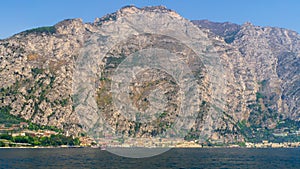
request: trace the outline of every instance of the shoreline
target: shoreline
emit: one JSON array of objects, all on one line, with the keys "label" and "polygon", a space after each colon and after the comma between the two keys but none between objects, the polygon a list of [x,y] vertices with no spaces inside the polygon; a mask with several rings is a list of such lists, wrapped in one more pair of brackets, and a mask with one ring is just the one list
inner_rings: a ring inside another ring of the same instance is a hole
[{"label": "shoreline", "polygon": [[[228,149],[295,149],[300,148],[300,147],[237,147],[219,146],[214,146],[216,147],[210,146],[206,146],[204,147],[107,147],[108,149],[111,148],[129,149],[130,148],[147,148],[151,149],[160,148],[179,149],[221,149],[219,148]],[[0,147],[0,149],[79,149],[83,148],[98,149],[100,150],[100,148],[86,147]]]}]

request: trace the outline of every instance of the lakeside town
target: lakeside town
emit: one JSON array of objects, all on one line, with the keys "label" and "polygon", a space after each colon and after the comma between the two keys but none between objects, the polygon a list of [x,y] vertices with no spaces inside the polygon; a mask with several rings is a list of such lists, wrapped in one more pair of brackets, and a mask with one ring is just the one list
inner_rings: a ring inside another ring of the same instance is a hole
[{"label": "lakeside town", "polygon": [[188,141],[181,138],[129,138],[123,139],[110,137],[95,139],[99,146],[103,145],[107,147],[142,147],[155,148],[159,147],[174,148],[218,148],[216,147],[225,148],[237,148],[241,147],[248,148],[295,148],[300,147],[300,142],[285,142],[281,143],[269,142],[268,140],[264,140],[260,143],[243,142],[235,143],[228,143],[230,144],[221,143],[201,142],[198,140]]},{"label": "lakeside town", "polygon": [[173,148],[295,148],[300,147],[300,142],[285,142],[281,143],[269,142],[268,140],[264,140],[260,143],[243,142],[241,143],[221,144],[199,143],[198,140],[192,141],[187,141],[183,139],[178,139],[172,138],[174,139],[167,138],[169,139],[163,138],[141,138],[137,139],[135,138],[123,140],[124,139],[114,138],[116,139],[100,138],[96,139],[97,143],[93,145],[89,143],[93,143],[93,139],[87,138],[83,139],[82,138],[81,146],[88,147],[92,146],[93,147],[122,147],[126,148],[133,147],[141,147],[156,148],[160,147]]},{"label": "lakeside town", "polygon": [[67,132],[66,133],[54,127],[45,126],[41,126],[31,123],[23,122],[18,123],[20,124],[9,124],[11,125],[0,124],[0,147],[56,147],[70,147],[79,146],[80,142],[79,138],[72,136]]},{"label": "lakeside town", "polygon": [[[96,139],[86,136],[75,137],[68,134],[68,132],[64,132],[58,129],[53,128],[49,127],[38,127],[30,123],[25,122],[21,122],[18,124],[13,124],[9,126],[5,126],[4,124],[0,124],[0,147],[70,147],[91,147],[95,148],[100,147],[145,147],[154,148],[158,147],[179,148],[212,148],[217,147],[236,148],[240,147],[249,148],[293,148],[300,147],[300,142],[281,142],[283,143],[272,142],[265,140],[259,143],[255,143],[247,142],[226,144],[217,141],[213,142],[201,142],[197,140],[187,141],[181,138],[122,138],[116,137],[112,135],[107,135],[102,138],[96,138]],[[300,136],[299,130],[293,133],[275,131],[274,135],[278,137],[285,137],[289,135],[295,135]]]}]

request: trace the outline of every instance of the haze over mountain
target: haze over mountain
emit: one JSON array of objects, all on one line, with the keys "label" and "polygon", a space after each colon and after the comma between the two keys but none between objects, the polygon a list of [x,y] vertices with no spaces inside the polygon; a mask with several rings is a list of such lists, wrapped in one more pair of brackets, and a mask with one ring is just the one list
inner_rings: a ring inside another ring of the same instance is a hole
[{"label": "haze over mountain", "polygon": [[[103,60],[99,60],[99,65],[104,65],[97,70],[100,75],[95,81],[96,87],[96,103],[101,112],[106,112],[105,119],[115,130],[128,136],[141,137],[149,137],[161,133],[169,128],[178,116],[181,101],[178,97],[179,88],[172,77],[165,72],[149,70],[142,75],[138,75],[132,87],[132,93],[130,97],[134,105],[140,110],[146,110],[149,105],[149,97],[154,89],[159,88],[162,95],[168,99],[168,107],[157,120],[146,124],[133,121],[121,116],[117,111],[112,110],[111,96],[108,91],[111,84],[111,75],[122,61],[130,54],[142,49],[147,49],[151,47],[166,48],[175,53],[181,53],[181,58],[191,69],[199,86],[200,109],[197,113],[197,119],[185,139],[197,139],[206,128],[212,132],[206,133],[207,140],[224,142],[259,141],[263,139],[275,140],[274,131],[280,131],[287,125],[292,130],[299,130],[300,108],[300,36],[297,32],[281,28],[255,26],[250,23],[239,25],[232,23],[216,23],[205,20],[188,21],[173,11],[162,7],[151,7],[139,8],[132,6],[122,8],[116,12],[96,19],[94,23],[83,23],[81,19],[71,19],[62,21],[51,27],[46,27],[29,30],[0,41],[0,110],[9,109],[11,114],[30,120],[35,123],[45,125],[56,126],[75,134],[82,132],[82,125],[78,116],[75,112],[73,84],[73,75],[78,57],[87,40],[95,34],[108,38],[117,38],[137,23],[131,23],[132,16],[137,14],[143,18],[154,18],[161,15],[160,25],[154,25],[155,29],[164,29],[166,34],[172,34],[167,30],[174,31],[173,22],[178,22],[178,36],[188,37],[194,40],[198,38],[202,42],[210,45],[222,64],[223,70],[217,70],[212,74],[204,69],[211,70],[216,65],[204,65],[205,61],[199,58],[183,45],[179,45],[174,38],[149,34],[128,38],[125,44],[116,45],[108,53]],[[149,21],[140,19],[138,25],[145,25],[145,31],[154,29]],[[218,95],[214,95],[216,90],[226,97],[221,98],[223,105],[217,105]],[[224,84],[217,84],[218,81],[211,81],[211,75],[224,80]],[[218,115],[214,117],[210,114],[210,110],[217,111]],[[111,28],[111,32],[101,31],[106,27]],[[203,47],[203,51],[210,50]],[[169,42],[173,44],[170,48]]]}]

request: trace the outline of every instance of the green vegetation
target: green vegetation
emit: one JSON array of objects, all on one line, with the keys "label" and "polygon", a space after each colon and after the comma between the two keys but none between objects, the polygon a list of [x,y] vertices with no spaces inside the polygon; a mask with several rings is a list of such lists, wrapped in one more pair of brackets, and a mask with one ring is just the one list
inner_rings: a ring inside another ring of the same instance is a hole
[{"label": "green vegetation", "polygon": [[48,130],[55,131],[60,133],[64,132],[61,130],[54,126],[50,126],[40,125],[33,123],[20,117],[15,116],[9,113],[11,109],[11,107],[7,106],[0,108],[0,124],[3,124],[8,127],[14,124],[19,124],[21,122],[26,122],[28,123],[28,127],[25,127],[25,129],[34,130]]},{"label": "green vegetation", "polygon": [[68,99],[62,99],[64,100],[60,100],[60,103],[62,107],[66,106],[68,103]]},{"label": "green vegetation", "polygon": [[[49,137],[41,137],[23,136],[17,136],[13,137],[10,135],[6,134],[2,134],[1,136],[0,134],[0,139],[3,139],[8,141],[11,143],[27,143],[33,146],[56,146],[67,145],[72,146],[79,145],[80,143],[79,139],[77,138],[68,137],[60,134],[56,135],[52,135]],[[3,142],[3,146],[5,145]],[[12,146],[14,145],[12,144],[11,144]],[[1,147],[1,143],[0,145]]]},{"label": "green vegetation", "polygon": [[136,133],[139,131],[141,124],[142,123],[136,122],[135,121],[134,129]]},{"label": "green vegetation", "polygon": [[38,74],[42,74],[44,70],[40,68],[32,68],[31,70],[33,74],[33,75],[35,79]]},{"label": "green vegetation", "polygon": [[252,133],[251,129],[247,127],[246,122],[245,120],[242,121],[237,123],[237,126],[242,135],[243,135],[247,138],[251,137]]},{"label": "green vegetation", "polygon": [[261,97],[262,99],[266,97],[261,93],[257,92],[256,94],[256,98],[258,101]]},{"label": "green vegetation", "polygon": [[160,114],[159,117],[159,118],[163,118],[167,116],[168,113],[166,112],[164,112]]},{"label": "green vegetation", "polygon": [[49,130],[54,131],[60,133],[64,132],[63,131],[54,126],[50,126],[40,125],[33,123],[29,122],[28,125],[27,129],[32,130],[38,131],[39,130]]},{"label": "green vegetation", "polygon": [[7,96],[16,95],[18,92],[18,90],[17,90],[20,84],[19,81],[16,81],[16,83],[14,85],[6,87],[7,88],[1,88],[0,91],[0,98],[1,98],[0,100],[5,97]]},{"label": "green vegetation", "polygon": [[100,81],[110,81],[112,80],[106,77],[102,77],[101,76]]},{"label": "green vegetation", "polygon": [[288,128],[290,130],[295,130],[300,129],[300,121],[295,121],[290,119],[286,119],[282,121],[281,121],[278,123],[276,128],[278,129],[281,128]]},{"label": "green vegetation", "polygon": [[[261,127],[260,125],[252,125],[248,127],[242,122],[238,122],[237,126],[239,127],[239,132],[240,130],[241,134],[245,136],[247,142],[259,143],[263,141],[263,140],[267,140],[271,142],[279,143],[284,142],[300,142],[300,136],[293,133],[295,131],[300,129],[300,122],[295,121],[288,119],[287,119],[283,122],[278,124],[275,129],[269,129],[265,127]],[[286,136],[275,136],[273,133],[277,130],[284,130],[282,129],[287,129],[284,131],[286,134]]]},{"label": "green vegetation", "polygon": [[238,142],[237,145],[239,145],[241,147],[246,147],[246,143],[244,142]]},{"label": "green vegetation", "polygon": [[[282,116],[280,117],[278,112],[270,108],[268,108],[268,104],[266,100],[266,96],[259,92],[256,92],[256,102],[249,105],[248,106],[251,110],[247,125],[245,122],[238,122],[237,125],[239,131],[246,139],[246,141],[257,143],[264,141],[262,140],[267,140],[271,142],[278,142],[276,143],[285,142],[296,142],[300,141],[300,136],[297,136],[295,132],[300,130],[300,122],[289,119],[282,120]],[[274,128],[267,128],[265,124],[271,123],[269,122],[276,123],[277,121],[277,126]],[[263,87],[267,86],[268,81],[266,79],[258,83]],[[280,133],[277,135],[273,133]],[[265,107],[264,109],[261,107]]]},{"label": "green vegetation", "polygon": [[108,57],[107,60],[106,64],[106,68],[114,68],[114,67],[119,65],[126,57],[127,56],[123,56],[119,57]]},{"label": "green vegetation", "polygon": [[0,141],[0,147],[5,147],[5,143],[4,142]]},{"label": "green vegetation", "polygon": [[49,26],[45,27],[41,27],[28,30],[27,29],[24,33],[26,34],[33,33],[41,33],[52,34],[56,33],[56,30],[54,26]]},{"label": "green vegetation", "polygon": [[189,141],[191,141],[199,139],[200,136],[199,135],[197,132],[192,132],[192,131],[188,133],[184,138],[184,140]]},{"label": "green vegetation", "polygon": [[[2,134],[0,135],[0,139],[6,140],[10,142],[9,146],[15,146],[14,142],[15,143],[26,143],[30,144],[34,146],[52,146],[69,145],[71,146],[80,144],[79,139],[77,138],[68,137],[61,134],[53,135],[49,137],[42,137],[22,136],[18,136],[14,137],[10,135],[8,133],[6,134]],[[63,131],[53,126],[47,126],[35,124],[22,118],[14,116],[9,113],[11,109],[9,106],[5,106],[7,107],[1,107],[0,110],[0,124],[4,124],[7,128],[15,124],[19,124],[21,122],[27,122],[28,126],[23,128],[23,129],[34,130],[36,131],[41,130],[49,130],[54,131],[58,133],[63,133]],[[2,140],[0,143],[0,147],[6,146]],[[19,131],[22,129],[18,129]]]},{"label": "green vegetation", "polygon": [[23,122],[26,120],[17,117],[13,115],[12,115],[9,113],[11,109],[11,107],[9,106],[3,106],[5,107],[1,107],[0,110],[0,124],[5,124],[7,126],[11,126],[13,124],[20,124],[18,123]]},{"label": "green vegetation", "polygon": [[[236,134],[235,132],[239,133],[245,137],[245,141],[247,142],[260,143],[264,140],[269,140],[267,141],[276,143],[289,142],[300,142],[300,136],[296,134],[296,131],[300,131],[300,122],[289,119],[283,119],[278,117],[278,113],[270,109],[262,111],[259,103],[255,103],[251,105],[252,107],[252,111],[248,120],[244,120],[236,122],[232,120],[231,116],[223,112],[227,119],[222,119],[234,125],[237,131],[232,131],[227,128],[225,129],[214,130],[222,135],[231,134]],[[269,128],[265,127],[265,125],[267,120],[273,120],[277,121],[277,126],[274,128]],[[238,144],[243,144],[242,142]]]},{"label": "green vegetation", "polygon": [[259,86],[260,84],[262,88],[266,87],[266,86],[268,82],[268,80],[264,80],[260,82],[258,82]]}]

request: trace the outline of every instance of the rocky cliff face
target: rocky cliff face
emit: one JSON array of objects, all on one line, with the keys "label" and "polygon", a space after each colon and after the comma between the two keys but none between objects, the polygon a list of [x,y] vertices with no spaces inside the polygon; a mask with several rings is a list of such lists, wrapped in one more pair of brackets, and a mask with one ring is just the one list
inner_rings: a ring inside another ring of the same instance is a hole
[{"label": "rocky cliff face", "polygon": [[192,21],[195,23],[210,30],[214,33],[226,39],[227,35],[218,32],[215,27],[219,25],[226,25],[224,32],[235,32],[230,43],[234,48],[238,49],[247,63],[247,67],[252,70],[259,85],[259,91],[262,95],[265,109],[271,109],[271,110],[279,113],[286,118],[291,118],[295,120],[299,120],[299,104],[298,100],[299,94],[299,39],[300,37],[298,33],[290,30],[279,28],[254,26],[250,23],[246,23],[240,26],[234,24],[222,23],[216,23],[205,21]]},{"label": "rocky cliff face", "polygon": [[193,20],[192,22],[196,25],[200,26],[199,27],[208,29],[216,35],[223,37],[226,43],[229,43],[233,41],[235,36],[239,31],[241,28],[241,26],[240,25],[228,22],[221,23],[208,21],[209,20]]},{"label": "rocky cliff face", "polygon": [[[138,73],[131,82],[129,96],[132,103],[138,110],[146,112],[149,107],[156,101],[152,98],[167,100],[165,111],[160,113],[152,122],[145,123],[129,120],[113,108],[112,100],[113,96],[110,92],[112,74],[116,71],[119,65],[134,52],[151,48],[162,48],[178,55],[180,59],[174,62],[182,62],[188,65],[198,86],[199,96],[199,107],[195,121],[190,126],[189,138],[197,138],[205,130],[211,130],[204,135],[211,140],[221,140],[227,142],[243,141],[252,131],[245,133],[244,127],[258,126],[273,129],[280,121],[288,118],[296,121],[300,120],[300,89],[299,62],[300,36],[295,32],[285,29],[255,26],[249,23],[242,25],[227,23],[215,23],[207,21],[191,21],[186,20],[173,11],[160,7],[148,7],[140,9],[132,6],[123,8],[115,13],[96,19],[94,23],[84,23],[79,19],[65,20],[52,27],[39,28],[22,32],[7,39],[0,41],[0,107],[11,107],[10,113],[32,121],[39,124],[56,126],[74,133],[82,132],[82,125],[74,104],[73,77],[77,62],[83,48],[95,34],[108,40],[121,38],[129,32],[133,35],[122,41],[109,50],[103,58],[96,61],[99,66],[97,69],[98,79],[95,79],[95,99],[100,112],[104,113],[104,118],[113,129],[128,136],[143,137],[150,137],[166,131],[180,115],[180,84],[176,84],[177,80],[166,72],[159,70],[146,70]],[[201,45],[195,48],[195,53],[183,43],[177,41],[183,41],[187,38]],[[208,63],[213,56],[217,56],[217,62]],[[169,36],[153,34],[155,30]],[[157,103],[154,108],[158,109],[163,103]],[[218,63],[222,69],[217,69]],[[140,32],[142,27],[144,32]],[[89,119],[94,122],[93,118]]]},{"label": "rocky cliff face", "polygon": [[0,81],[1,85],[1,107],[9,106],[11,109],[10,113],[14,115],[19,116],[36,123],[46,125],[51,125],[72,130],[76,128],[76,117],[72,110],[71,88],[72,84],[72,72],[75,59],[82,44],[82,38],[84,35],[86,25],[78,18],[73,20],[67,20],[57,24],[53,27],[36,29],[23,32],[0,42],[1,72]]}]

